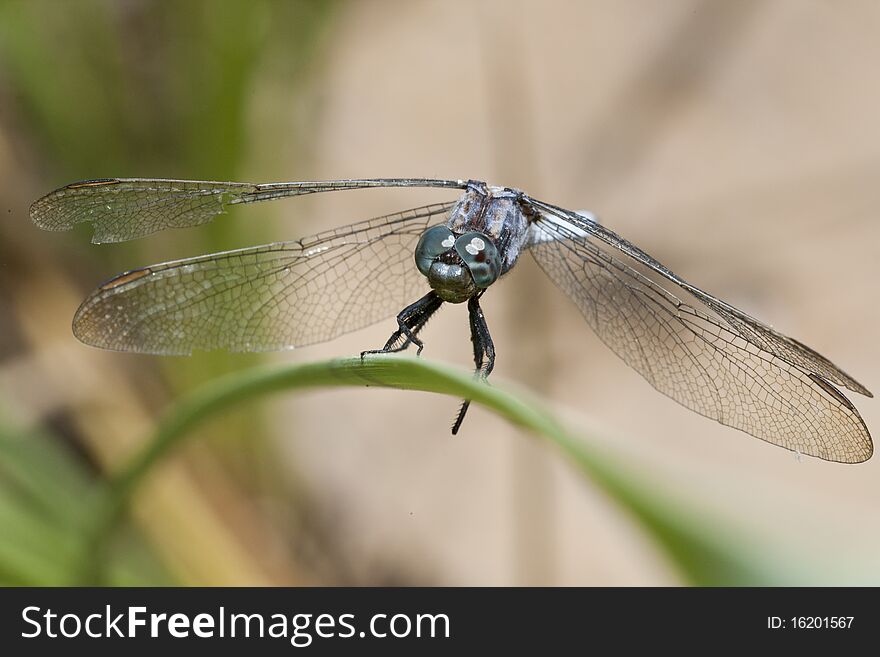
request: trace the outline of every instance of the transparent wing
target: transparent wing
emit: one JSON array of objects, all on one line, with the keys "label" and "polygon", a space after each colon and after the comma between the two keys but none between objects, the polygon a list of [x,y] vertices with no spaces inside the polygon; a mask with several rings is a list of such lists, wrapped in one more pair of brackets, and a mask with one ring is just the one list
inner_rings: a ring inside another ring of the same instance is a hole
[{"label": "transparent wing", "polygon": [[833,384],[841,385],[870,396],[864,387],[819,354],[680,279],[652,257],[589,218],[537,201],[532,203],[546,212],[534,223],[530,249],[538,264],[575,303],[600,338],[654,387],[690,409],[769,442],[797,452],[839,462],[861,462],[871,457],[873,446],[867,427],[853,405]]},{"label": "transparent wing", "polygon": [[92,243],[118,242],[138,238],[168,228],[190,227],[209,222],[217,215],[226,212],[228,206],[321,192],[381,187],[418,187],[465,188],[466,182],[413,178],[409,179],[368,179],[313,182],[293,182],[264,184],[160,179],[104,179],[78,182],[58,189],[34,202],[30,210],[32,221],[41,228],[54,231],[67,230],[79,223],[91,222],[94,229]]},{"label": "transparent wing", "polygon": [[189,354],[194,349],[208,350],[255,351],[276,350],[325,341],[393,315],[425,291],[426,281],[413,264],[414,247],[425,228],[447,215],[453,204],[437,204],[376,218],[292,242],[271,244],[165,263],[121,274],[93,292],[76,312],[73,325],[75,335],[85,343],[107,349],[159,354]]}]

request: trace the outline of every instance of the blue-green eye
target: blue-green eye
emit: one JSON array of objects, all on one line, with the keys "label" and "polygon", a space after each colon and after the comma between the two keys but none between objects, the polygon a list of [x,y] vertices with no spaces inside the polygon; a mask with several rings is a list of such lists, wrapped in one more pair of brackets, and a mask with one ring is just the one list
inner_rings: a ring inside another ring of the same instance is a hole
[{"label": "blue-green eye", "polygon": [[455,237],[451,231],[445,225],[438,225],[430,228],[423,233],[415,249],[415,259],[418,269],[423,275],[427,276],[433,262],[438,256],[447,251],[455,245]]},{"label": "blue-green eye", "polygon": [[484,235],[478,232],[469,232],[458,237],[455,241],[455,247],[456,251],[471,273],[475,284],[478,288],[487,288],[498,278],[500,271],[500,259],[495,245]]}]

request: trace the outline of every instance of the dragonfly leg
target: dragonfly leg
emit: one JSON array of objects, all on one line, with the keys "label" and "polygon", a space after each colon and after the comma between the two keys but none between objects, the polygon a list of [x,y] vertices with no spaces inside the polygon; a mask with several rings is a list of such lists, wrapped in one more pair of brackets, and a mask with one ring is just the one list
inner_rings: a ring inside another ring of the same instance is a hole
[{"label": "dragonfly leg", "polygon": [[368,350],[361,353],[361,358],[368,354],[383,353],[396,353],[404,350],[411,344],[418,346],[417,355],[421,353],[424,346],[423,342],[417,337],[418,332],[425,326],[430,318],[442,305],[443,301],[436,292],[432,291],[400,312],[397,317],[398,328],[390,337],[383,348],[375,350]]},{"label": "dragonfly leg", "polygon": [[[493,342],[479,302],[479,295],[471,298],[468,302],[469,317],[474,354],[475,370],[475,377],[485,382],[494,368],[495,358],[495,351]],[[465,399],[462,404],[452,428],[453,435],[457,434],[469,407],[470,400]]]}]

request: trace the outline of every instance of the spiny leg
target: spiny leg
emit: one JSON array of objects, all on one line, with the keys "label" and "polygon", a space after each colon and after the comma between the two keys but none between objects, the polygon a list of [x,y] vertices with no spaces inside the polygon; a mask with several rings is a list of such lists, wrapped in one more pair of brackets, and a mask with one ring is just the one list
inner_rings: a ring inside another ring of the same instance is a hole
[{"label": "spiny leg", "polygon": [[[485,382],[494,368],[495,356],[495,351],[493,342],[479,302],[479,295],[469,298],[468,305],[469,317],[474,354],[475,369],[475,377]],[[452,435],[457,434],[469,407],[470,400],[465,399],[462,404],[452,428]]]},{"label": "spiny leg", "polygon": [[423,342],[417,338],[417,334],[426,324],[430,318],[442,305],[443,301],[435,292],[431,291],[416,302],[408,306],[397,315],[397,320],[399,327],[391,336],[382,349],[361,351],[361,358],[368,354],[383,353],[394,353],[405,350],[411,343],[418,346],[417,355],[421,353],[424,346]]}]

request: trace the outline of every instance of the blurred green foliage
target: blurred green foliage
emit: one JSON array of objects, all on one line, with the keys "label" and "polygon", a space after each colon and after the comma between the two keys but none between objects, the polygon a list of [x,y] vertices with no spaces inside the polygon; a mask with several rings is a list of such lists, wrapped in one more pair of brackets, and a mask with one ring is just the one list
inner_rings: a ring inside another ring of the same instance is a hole
[{"label": "blurred green foliage", "polygon": [[[52,586],[81,584],[82,565],[93,546],[90,539],[97,516],[105,499],[106,489],[78,456],[72,452],[56,437],[13,429],[0,423],[0,525],[3,529],[0,541],[0,585]],[[175,583],[171,577],[129,526],[120,536],[108,537],[107,549],[102,551],[102,581],[110,584],[138,586]]]},{"label": "blurred green foliage", "polygon": [[[272,112],[261,112],[257,127],[253,104],[261,89],[283,88],[282,101],[292,101],[321,61],[321,51],[338,3],[331,0],[134,0],[126,3],[112,0],[2,0],[0,8],[0,118],[28,159],[23,162],[45,191],[75,180],[114,176],[139,176],[238,179],[252,149],[254,136],[291,130],[284,103]],[[40,503],[37,481],[25,491],[10,483],[0,490],[0,507],[12,522],[0,538],[0,580],[10,583],[63,583],[81,550],[82,524],[93,483],[57,442],[58,436],[5,438],[10,456],[3,466],[7,475],[44,471],[47,482],[66,467]],[[75,247],[59,252],[43,264],[87,288],[115,272],[169,257],[147,241],[89,249],[87,261],[77,259]],[[251,410],[227,418],[223,425],[212,428],[213,446],[220,458],[246,478],[252,461],[273,463],[257,411]],[[169,398],[223,373],[258,361],[258,356],[209,353],[190,358],[141,361],[145,370],[157,368]],[[258,221],[248,223],[246,232],[233,221],[216,222],[180,238],[194,255],[266,241],[272,227]],[[287,135],[290,143],[307,153],[307,136]],[[122,582],[113,564],[108,581]],[[271,162],[272,153],[260,154],[260,162]],[[0,242],[0,258],[10,245]],[[145,581],[164,581],[153,573]]]},{"label": "blurred green foliage", "polygon": [[[233,177],[247,149],[248,134],[247,115],[250,96],[264,60],[273,62],[273,73],[295,88],[311,65],[324,30],[336,3],[319,0],[288,2],[261,0],[134,2],[91,1],[70,3],[12,0],[0,4],[0,53],[3,77],[13,91],[23,129],[29,132],[47,161],[43,165],[62,181],[101,176]],[[211,230],[224,230],[220,223]]]}]

